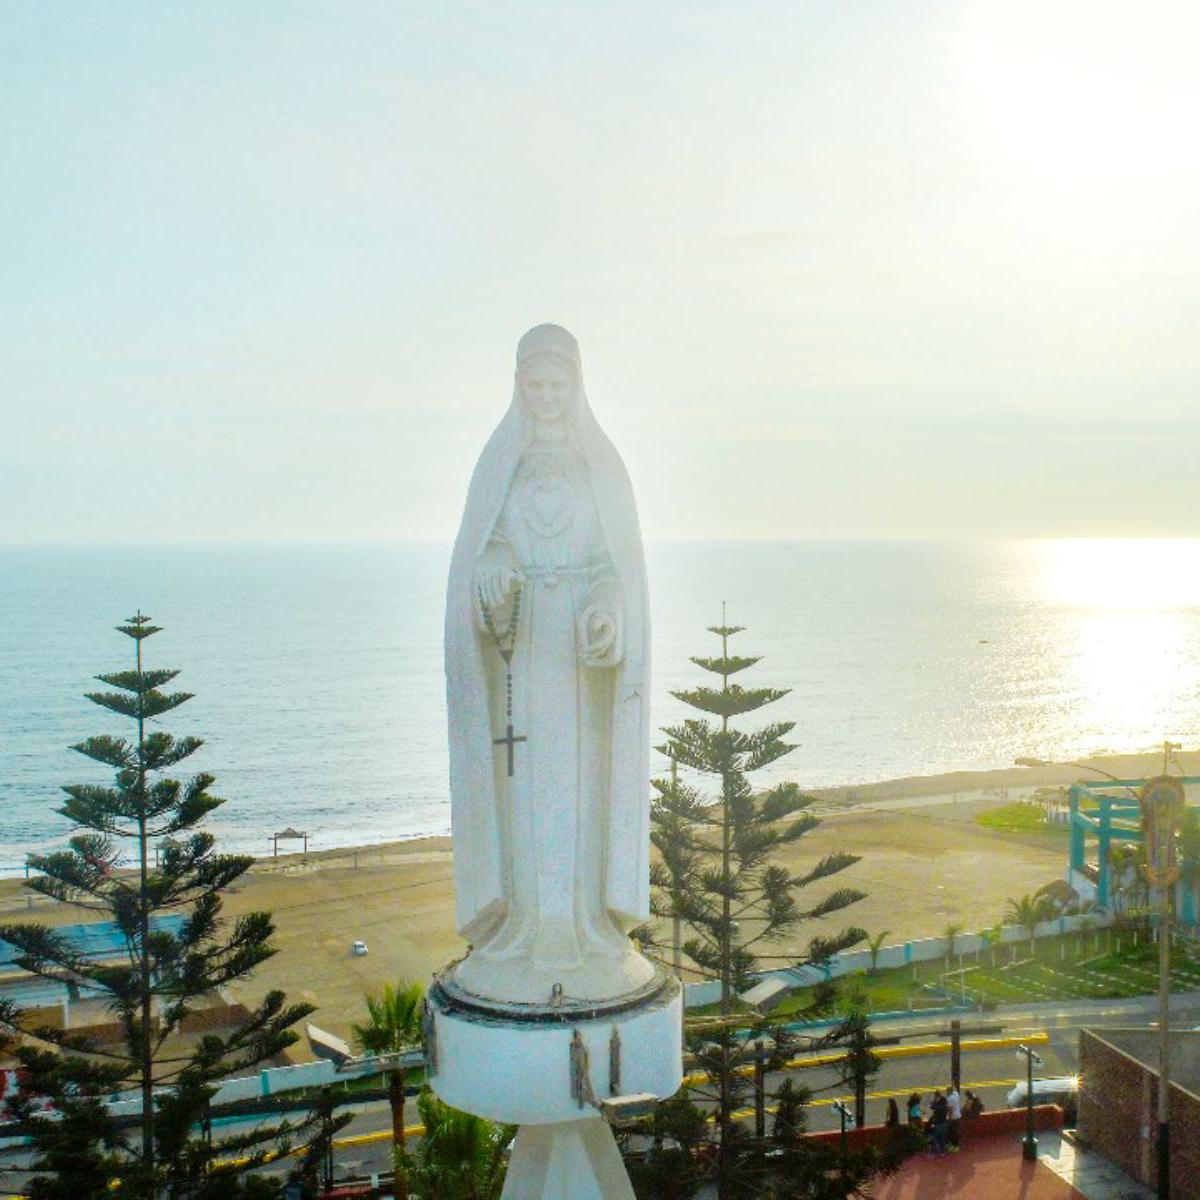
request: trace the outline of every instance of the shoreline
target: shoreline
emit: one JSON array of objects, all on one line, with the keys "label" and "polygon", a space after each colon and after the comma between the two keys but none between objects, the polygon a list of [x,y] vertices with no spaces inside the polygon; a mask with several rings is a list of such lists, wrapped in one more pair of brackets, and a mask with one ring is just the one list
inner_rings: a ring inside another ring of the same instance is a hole
[{"label": "shoreline", "polygon": [[[1044,767],[1007,767],[912,776],[864,784],[854,784],[808,789],[807,794],[849,812],[859,805],[918,798],[1005,801],[1003,793],[1016,791],[1022,795],[1043,787],[1067,786],[1084,778],[1103,782],[1103,777],[1066,764],[1049,764]],[[307,851],[282,851],[277,855],[256,856],[253,871],[296,870],[306,863],[311,871],[322,864],[344,866],[423,861],[419,856],[426,851],[440,860],[452,849],[449,834],[418,834],[366,844],[350,844]],[[1145,778],[1161,772],[1161,751],[1144,753],[1091,755],[1078,761],[1123,778]],[[1171,769],[1176,773],[1181,765],[1185,775],[1200,775],[1200,749],[1177,752]]]},{"label": "shoreline", "polygon": [[[1067,786],[1082,779],[1103,782],[1103,777],[1067,764],[1053,763],[1043,767],[1004,767],[915,775],[868,783],[848,784],[806,789],[807,793],[836,811],[849,811],[860,805],[875,805],[891,801],[944,798],[950,800],[1017,799],[1042,787]],[[277,855],[255,853],[252,871],[258,873],[311,871],[325,866],[394,865],[424,861],[421,855],[432,854],[440,861],[450,854],[450,834],[419,833],[397,837],[304,850],[281,849]],[[1163,767],[1161,751],[1136,753],[1091,755],[1078,761],[1123,778],[1143,778],[1159,773]],[[1200,749],[1177,751],[1172,760],[1172,773],[1200,776]],[[19,867],[0,875],[0,903],[20,888],[24,878]],[[224,849],[218,836],[218,851],[234,853],[242,852]]]},{"label": "shoreline", "polygon": [[[839,800],[850,804],[869,801],[1005,789],[1067,786],[1081,780],[1105,783],[1103,776],[1067,763],[1049,763],[1043,767],[1010,766],[988,769],[954,771],[931,775],[919,775],[865,784],[836,786],[811,790],[810,794],[822,799]],[[1079,758],[1079,763],[1128,779],[1143,778],[1159,774],[1162,769],[1162,752],[1158,750],[1133,753],[1112,753],[1094,754]],[[1200,776],[1200,749],[1176,751],[1171,766],[1171,772]]]},{"label": "shoreline", "polygon": [[[840,885],[864,893],[845,919],[875,935],[886,932],[893,942],[940,935],[951,922],[969,931],[988,928],[1002,918],[1010,901],[1064,875],[1066,839],[1010,836],[977,825],[980,810],[1031,795],[1039,787],[1069,782],[1080,776],[1077,768],[1057,767],[950,773],[816,792],[818,826],[781,856],[783,866],[800,874],[830,854],[851,852],[857,860],[838,881],[814,887],[813,901]],[[350,1036],[352,1023],[365,1011],[363,997],[385,983],[428,979],[467,948],[456,932],[451,839],[443,836],[407,838],[365,847],[338,847],[260,857],[226,894],[225,920],[255,911],[271,914],[276,954],[259,966],[251,978],[227,988],[230,999],[256,1004],[269,989],[281,988],[291,1000],[314,1005],[313,1022],[339,1036]],[[52,926],[84,922],[93,916],[29,892],[19,877],[0,880],[0,910],[8,921],[32,920]],[[1091,760],[1117,774],[1135,775],[1162,769],[1159,756],[1139,755]],[[819,920],[798,933],[796,945],[783,941],[771,955],[801,953],[806,938],[824,930]],[[1186,772],[1200,773],[1200,753],[1179,756]],[[351,946],[360,939],[370,947],[367,956],[356,955]],[[312,1051],[300,1043],[290,1056],[305,1060]],[[828,923],[830,931],[844,924],[840,914]]]}]

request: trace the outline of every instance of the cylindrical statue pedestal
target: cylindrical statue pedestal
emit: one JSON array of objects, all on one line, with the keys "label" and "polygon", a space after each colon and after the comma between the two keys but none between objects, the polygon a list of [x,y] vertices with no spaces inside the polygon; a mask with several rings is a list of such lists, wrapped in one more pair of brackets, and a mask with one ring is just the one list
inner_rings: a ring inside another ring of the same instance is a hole
[{"label": "cylindrical statue pedestal", "polygon": [[681,1085],[682,990],[678,982],[659,968],[648,986],[605,1002],[562,1002],[547,1006],[507,1004],[468,993],[454,983],[453,966],[436,979],[430,991],[426,1033],[430,1085],[446,1103],[479,1116],[519,1125],[502,1200],[632,1200],[633,1193],[606,1117],[674,1094]]}]

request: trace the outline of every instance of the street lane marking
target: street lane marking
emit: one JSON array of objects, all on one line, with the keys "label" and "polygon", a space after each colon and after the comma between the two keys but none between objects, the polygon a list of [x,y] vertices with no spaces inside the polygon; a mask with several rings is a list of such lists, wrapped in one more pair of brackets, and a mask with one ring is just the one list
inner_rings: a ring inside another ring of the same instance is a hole
[{"label": "street lane marking", "polygon": [[[960,1044],[961,1052],[982,1051],[1009,1048],[1024,1044],[1046,1045],[1051,1039],[1046,1031],[1035,1031],[1022,1036],[1013,1035],[986,1039],[963,1039]],[[882,1046],[874,1048],[873,1053],[882,1060],[901,1059],[950,1053],[952,1045],[949,1040],[902,1046]],[[782,1071],[796,1070],[835,1064],[846,1057],[844,1050],[797,1057],[790,1060],[777,1070]],[[708,1082],[708,1076],[701,1072],[691,1072],[683,1078],[683,1085],[693,1087]],[[755,1071],[752,1064],[738,1069],[738,1075],[749,1076]]]}]

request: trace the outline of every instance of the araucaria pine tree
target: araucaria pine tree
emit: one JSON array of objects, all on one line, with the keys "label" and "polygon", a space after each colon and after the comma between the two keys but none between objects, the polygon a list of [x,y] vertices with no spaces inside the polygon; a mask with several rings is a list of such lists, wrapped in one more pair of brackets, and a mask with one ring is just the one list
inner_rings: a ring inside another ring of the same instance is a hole
[{"label": "araucaria pine tree", "polygon": [[[90,693],[87,699],[133,723],[132,736],[94,735],[72,749],[116,772],[111,787],[88,783],[66,786],[67,800],[59,811],[77,826],[66,850],[31,859],[30,888],[112,922],[114,953],[99,957],[84,954],[77,941],[55,928],[33,923],[0,926],[0,937],[17,948],[19,967],[108,1004],[120,1036],[100,1042],[57,1028],[28,1028],[10,1003],[0,1009],[0,1022],[34,1039],[17,1052],[28,1074],[28,1093],[50,1099],[63,1119],[31,1122],[36,1174],[28,1189],[33,1197],[89,1200],[116,1195],[148,1200],[236,1196],[250,1183],[241,1175],[304,1126],[257,1129],[214,1143],[207,1116],[217,1080],[269,1060],[297,1039],[290,1027],[312,1009],[286,1003],[282,992],[272,990],[238,1027],[186,1036],[184,1024],[201,998],[248,976],[273,953],[271,915],[255,911],[228,923],[222,919],[222,893],[252,865],[252,857],[216,853],[213,836],[198,827],[223,802],[210,792],[214,777],[202,772],[183,782],[167,774],[202,745],[196,737],[176,737],[156,727],[160,717],[189,700],[190,693],[162,691],[179,672],[145,667],[142,646],[159,629],[140,613],[117,628],[135,643],[134,668],[98,677],[108,690]],[[118,1126],[105,1101],[113,1092],[140,1094],[140,1118],[134,1131]]]},{"label": "araucaria pine tree", "polygon": [[[786,696],[782,688],[746,688],[731,680],[760,660],[729,654],[729,641],[742,627],[723,625],[710,629],[721,641],[721,655],[690,660],[719,680],[719,686],[703,686],[673,693],[680,701],[704,715],[665,730],[669,742],[661,749],[675,764],[716,780],[720,794],[709,797],[677,775],[653,781],[652,838],[659,853],[652,870],[655,915],[676,920],[690,933],[681,949],[701,976],[719,981],[721,1018],[689,1036],[689,1047],[710,1083],[697,1091],[715,1103],[717,1130],[717,1181],[720,1198],[761,1194],[770,1185],[754,1164],[770,1172],[765,1140],[765,1077],[796,1051],[798,1039],[752,1014],[734,1019],[737,997],[755,984],[762,965],[800,967],[819,963],[866,938],[865,932],[853,926],[797,944],[801,925],[830,917],[863,897],[861,892],[842,886],[805,905],[798,893],[847,869],[859,856],[831,853],[801,874],[774,859],[819,824],[808,797],[793,783],[780,783],[756,792],[749,777],[795,748],[786,740],[795,723],[779,721],[750,732],[736,727],[734,722]],[[733,1119],[754,1088],[759,1112],[755,1138]]]},{"label": "araucaria pine tree", "polygon": [[860,1128],[865,1124],[866,1094],[867,1088],[879,1071],[881,1063],[873,1049],[877,1043],[871,1032],[869,1018],[864,1008],[855,1003],[840,1028],[840,1042],[844,1049],[844,1056],[835,1065],[840,1081],[854,1090],[854,1125]]}]

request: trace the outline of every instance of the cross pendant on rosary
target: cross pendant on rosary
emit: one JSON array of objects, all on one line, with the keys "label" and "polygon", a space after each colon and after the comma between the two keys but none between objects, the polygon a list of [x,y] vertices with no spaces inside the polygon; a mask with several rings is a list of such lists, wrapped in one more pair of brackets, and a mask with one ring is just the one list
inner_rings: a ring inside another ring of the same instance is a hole
[{"label": "cross pendant on rosary", "polygon": [[519,583],[514,590],[511,616],[506,629],[501,634],[496,628],[492,611],[481,590],[479,594],[480,609],[485,626],[505,666],[505,710],[507,721],[506,736],[493,739],[493,745],[504,745],[507,749],[507,774],[510,779],[514,776],[516,743],[528,741],[526,736],[515,736],[513,724],[513,687],[512,662],[520,616],[522,589]]},{"label": "cross pendant on rosary", "polygon": [[507,725],[506,736],[493,739],[493,745],[505,745],[507,749],[507,775],[511,778],[514,774],[514,752],[516,743],[528,741],[527,736],[515,736],[511,720]]}]

